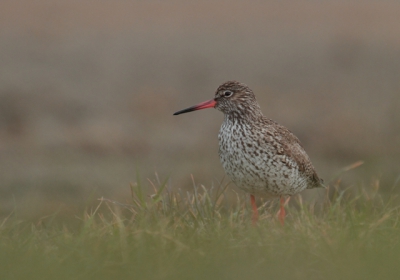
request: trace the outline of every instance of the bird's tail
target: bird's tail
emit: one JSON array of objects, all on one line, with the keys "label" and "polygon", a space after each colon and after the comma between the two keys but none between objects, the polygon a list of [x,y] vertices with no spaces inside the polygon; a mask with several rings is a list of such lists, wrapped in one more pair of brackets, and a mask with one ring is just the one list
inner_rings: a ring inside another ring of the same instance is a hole
[{"label": "bird's tail", "polygon": [[324,183],[323,179],[319,178],[317,174],[315,172],[312,178],[312,182],[308,188],[310,189],[315,188],[325,188],[326,190],[327,186]]},{"label": "bird's tail", "polygon": [[324,184],[324,180],[320,178],[319,179],[319,183],[317,187],[321,187],[326,189],[327,187],[328,186]]}]

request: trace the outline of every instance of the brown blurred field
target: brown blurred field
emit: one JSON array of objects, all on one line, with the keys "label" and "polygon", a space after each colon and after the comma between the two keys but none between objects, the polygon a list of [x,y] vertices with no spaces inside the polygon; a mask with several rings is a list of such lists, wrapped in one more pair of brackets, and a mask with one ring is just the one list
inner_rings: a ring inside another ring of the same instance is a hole
[{"label": "brown blurred field", "polygon": [[44,215],[57,211],[76,213],[102,196],[121,201],[129,200],[129,184],[136,181],[136,172],[143,180],[170,177],[169,188],[191,188],[191,173],[197,182],[209,186],[216,184],[225,177],[218,158],[217,134],[223,115],[213,109],[175,117],[173,112],[212,97],[217,86],[227,80],[239,80],[253,88],[266,115],[286,126],[300,138],[321,176],[328,182],[341,168],[361,159],[366,164],[343,177],[348,186],[367,184],[379,178],[383,189],[396,187],[400,166],[400,3],[396,1],[276,1],[87,1],[1,1],[0,7],[0,120],[1,214],[7,214],[12,210],[24,216]]}]

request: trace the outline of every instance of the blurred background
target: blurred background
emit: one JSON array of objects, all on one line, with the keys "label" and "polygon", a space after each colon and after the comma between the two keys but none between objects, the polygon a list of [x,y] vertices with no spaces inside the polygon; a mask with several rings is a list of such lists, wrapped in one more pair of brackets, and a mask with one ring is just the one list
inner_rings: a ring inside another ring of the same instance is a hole
[{"label": "blurred background", "polygon": [[299,137],[322,178],[329,182],[342,168],[361,159],[366,164],[343,176],[346,186],[365,185],[380,179],[382,191],[397,187],[400,170],[400,1],[194,1],[58,0],[2,0],[0,6],[0,215],[7,215],[12,211],[28,218],[59,212],[68,215],[79,213],[102,196],[129,204],[129,184],[137,181],[137,172],[145,188],[152,189],[147,177],[154,182],[169,177],[169,188],[186,190],[192,187],[192,174],[196,183],[211,187],[226,179],[219,161],[217,135],[223,117],[221,113],[211,109],[173,117],[174,112],[213,97],[216,87],[228,80],[236,80],[246,83],[254,90],[265,115],[286,126]]}]

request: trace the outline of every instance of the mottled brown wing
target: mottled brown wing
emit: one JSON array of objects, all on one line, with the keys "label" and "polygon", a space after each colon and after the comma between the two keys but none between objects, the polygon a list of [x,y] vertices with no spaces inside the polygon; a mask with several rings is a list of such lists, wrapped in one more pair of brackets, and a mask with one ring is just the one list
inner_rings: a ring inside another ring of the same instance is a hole
[{"label": "mottled brown wing", "polygon": [[297,164],[300,172],[304,174],[309,178],[310,182],[308,188],[324,187],[323,182],[318,176],[314,167],[309,157],[305,151],[299,139],[289,130],[285,127],[271,120],[269,120],[273,125],[277,134],[279,134],[281,138],[281,146],[284,150],[283,152],[294,160]]}]

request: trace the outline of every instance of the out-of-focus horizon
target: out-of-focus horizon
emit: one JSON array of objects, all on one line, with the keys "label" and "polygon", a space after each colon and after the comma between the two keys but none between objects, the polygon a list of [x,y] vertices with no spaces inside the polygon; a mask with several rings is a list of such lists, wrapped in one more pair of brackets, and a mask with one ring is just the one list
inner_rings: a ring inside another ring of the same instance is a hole
[{"label": "out-of-focus horizon", "polygon": [[245,83],[253,89],[266,116],[286,126],[300,138],[321,177],[328,181],[343,167],[359,160],[366,161],[365,165],[352,173],[360,175],[347,178],[349,184],[369,184],[373,178],[380,178],[388,188],[393,186],[399,173],[400,141],[400,3],[395,1],[254,1],[49,1],[21,1],[0,2],[0,116],[1,214],[7,214],[13,209],[27,215],[35,213],[44,214],[61,209],[76,212],[90,199],[105,196],[125,202],[129,200],[129,182],[136,182],[136,172],[140,173],[143,181],[158,174],[161,180],[169,176],[171,187],[184,189],[191,186],[191,173],[197,182],[210,186],[225,177],[219,162],[217,135],[222,119],[221,113],[211,109],[173,117],[174,112],[213,97],[216,87],[227,80],[237,80]]}]

